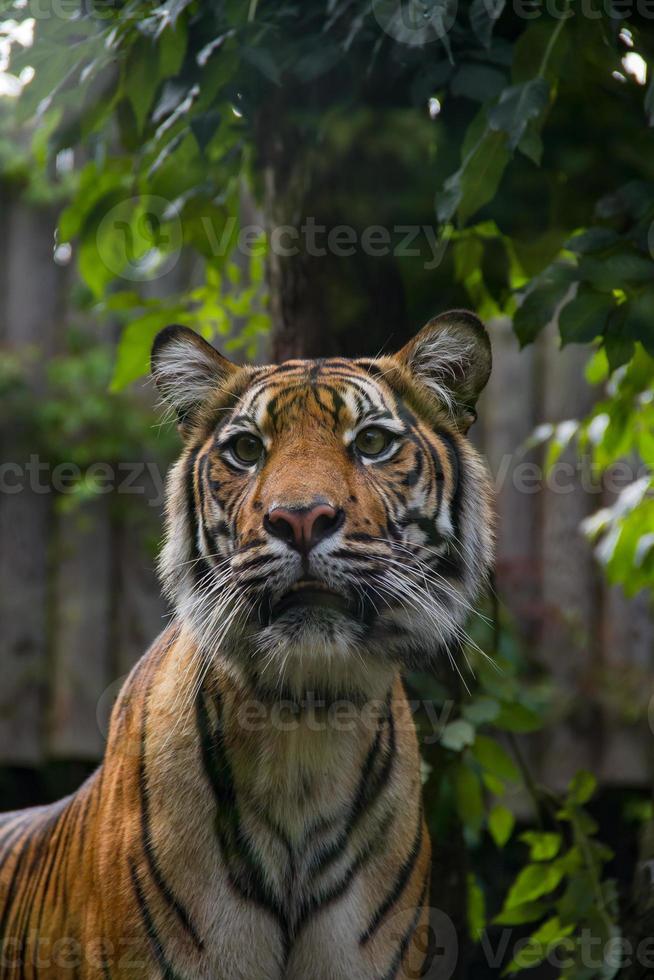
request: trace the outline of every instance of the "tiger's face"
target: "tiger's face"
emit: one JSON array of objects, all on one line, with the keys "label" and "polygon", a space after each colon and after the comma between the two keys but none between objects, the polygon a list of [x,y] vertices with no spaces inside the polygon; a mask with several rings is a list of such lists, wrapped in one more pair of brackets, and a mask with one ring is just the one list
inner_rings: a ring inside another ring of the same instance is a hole
[{"label": "tiger's face", "polygon": [[474,416],[474,403],[490,371],[490,348],[482,325],[469,313],[452,313],[434,320],[396,356],[376,359],[292,361],[276,366],[239,368],[231,364],[195,334],[181,327],[169,328],[158,337],[153,350],[153,375],[165,399],[176,409],[187,445],[169,480],[166,539],[161,562],[163,581],[182,621],[191,628],[205,657],[223,656],[260,687],[298,693],[326,689],[347,693],[371,690],[398,667],[424,667],[463,635],[463,624],[488,571],[492,557],[490,494],[486,470],[464,434]]}]

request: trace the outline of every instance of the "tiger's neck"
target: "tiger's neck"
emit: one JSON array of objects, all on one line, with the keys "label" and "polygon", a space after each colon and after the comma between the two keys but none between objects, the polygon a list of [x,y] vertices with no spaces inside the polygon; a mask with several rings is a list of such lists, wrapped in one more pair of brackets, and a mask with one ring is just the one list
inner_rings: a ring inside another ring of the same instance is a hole
[{"label": "tiger's neck", "polygon": [[172,835],[183,831],[185,818],[193,823],[202,812],[213,828],[216,806],[225,813],[235,807],[266,823],[274,823],[290,841],[299,841],[318,819],[336,821],[352,804],[367,756],[383,734],[386,741],[390,704],[405,699],[398,674],[381,676],[367,698],[363,691],[350,698],[309,690],[302,699],[274,698],[268,687],[263,692],[218,656],[210,665],[200,658],[191,636],[182,629],[172,627],[144,660],[135,682],[146,687],[138,738],[152,803],[153,819],[167,838],[166,822]]}]

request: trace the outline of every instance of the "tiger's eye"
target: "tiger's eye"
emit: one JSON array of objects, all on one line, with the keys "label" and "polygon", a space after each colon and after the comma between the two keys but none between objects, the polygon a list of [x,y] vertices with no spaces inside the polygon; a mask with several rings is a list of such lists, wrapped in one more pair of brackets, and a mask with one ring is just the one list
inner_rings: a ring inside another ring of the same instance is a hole
[{"label": "tiger's eye", "polygon": [[245,434],[236,438],[232,445],[232,451],[237,459],[242,463],[251,464],[256,463],[260,458],[263,452],[263,446],[262,442],[258,437],[249,434]]},{"label": "tiger's eye", "polygon": [[371,426],[361,430],[358,434],[355,440],[355,444],[358,451],[364,456],[373,457],[379,456],[384,450],[388,448],[392,438],[388,432],[378,427]]}]

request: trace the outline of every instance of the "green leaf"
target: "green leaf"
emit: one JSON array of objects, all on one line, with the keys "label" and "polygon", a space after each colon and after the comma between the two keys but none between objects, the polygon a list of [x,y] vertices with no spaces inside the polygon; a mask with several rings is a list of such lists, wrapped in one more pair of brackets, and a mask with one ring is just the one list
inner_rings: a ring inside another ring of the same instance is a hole
[{"label": "green leaf", "polygon": [[592,874],[586,870],[569,879],[563,895],[557,904],[557,910],[562,922],[575,924],[588,915],[595,903]]},{"label": "green leaf", "polygon": [[513,152],[520,142],[530,120],[538,118],[549,103],[549,83],[544,77],[537,77],[526,83],[510,86],[503,91],[497,105],[489,111],[488,120],[491,130],[507,133],[509,147]]},{"label": "green leaf", "polygon": [[480,781],[476,773],[463,763],[455,771],[455,789],[458,813],[464,825],[472,831],[473,835],[477,836],[482,826],[484,815],[484,807],[482,791]]},{"label": "green leaf", "polygon": [[530,120],[518,145],[520,152],[533,162],[536,166],[540,166],[544,147],[540,131],[541,126],[539,120]]},{"label": "green leaf", "polygon": [[128,175],[123,166],[102,170],[93,162],[85,166],[80,175],[76,196],[60,215],[58,226],[59,240],[63,242],[69,242],[80,233],[88,215],[99,205],[105,212],[110,206],[115,196],[121,196],[128,186]]},{"label": "green leaf", "polygon": [[189,85],[179,80],[172,79],[167,81],[164,85],[161,93],[153,112],[153,122],[157,124],[170,115],[180,106],[189,95],[190,91]]},{"label": "green leaf", "polygon": [[603,258],[584,257],[579,264],[579,278],[593,285],[598,291],[609,292],[617,288],[628,288],[634,284],[647,283],[654,284],[654,263],[643,256],[632,252],[621,251]]},{"label": "green leaf", "polygon": [[594,775],[586,771],[579,771],[568,784],[567,795],[568,802],[576,806],[580,806],[586,803],[591,799],[595,792],[597,787],[597,780]]},{"label": "green leaf", "polygon": [[342,52],[340,46],[331,42],[323,35],[320,40],[319,46],[311,48],[299,57],[292,67],[293,74],[304,83],[315,80],[338,64],[342,57]]},{"label": "green leaf", "polygon": [[518,308],[514,316],[514,329],[522,347],[532,342],[546,325],[554,318],[556,311],[570,289],[573,278],[573,271],[570,267],[555,265],[535,281]]},{"label": "green leaf", "polygon": [[111,384],[111,391],[117,391],[148,373],[151,348],[155,335],[173,319],[179,322],[185,319],[178,311],[173,318],[169,309],[159,309],[134,320],[123,330],[118,347],[116,364]]},{"label": "green leaf", "polygon": [[515,703],[502,703],[500,713],[495,719],[495,727],[501,730],[516,733],[527,733],[539,730],[543,727],[544,721],[542,716],[535,711],[516,701]]},{"label": "green leaf", "polygon": [[553,859],[559,852],[562,842],[562,838],[561,834],[553,832],[527,831],[520,835],[520,840],[526,843],[530,846],[530,861],[545,861]]},{"label": "green leaf", "polygon": [[482,767],[501,779],[511,782],[520,782],[520,774],[515,764],[504,748],[495,740],[487,736],[479,735],[478,734],[471,751]]},{"label": "green leaf", "polygon": [[465,156],[461,167],[446,180],[442,190],[437,196],[437,214],[440,222],[449,222],[456,213],[462,226],[484,205],[494,197],[509,159],[509,151],[504,133],[487,130]]},{"label": "green leaf", "polygon": [[501,912],[493,918],[493,923],[497,925],[505,925],[512,926],[525,924],[541,920],[548,910],[548,905],[544,902],[535,901],[525,903],[509,910],[505,910]]},{"label": "green leaf", "polygon": [[640,341],[645,349],[650,355],[654,357],[654,290],[648,289],[630,299],[626,305],[623,323],[623,329],[624,335],[634,341]]},{"label": "green leaf", "polygon": [[524,904],[535,900],[557,888],[564,875],[564,870],[556,865],[530,864],[520,872],[510,890],[504,904],[504,910],[508,911]]},{"label": "green leaf", "polygon": [[149,38],[141,38],[131,47],[126,63],[122,83],[122,88],[132,107],[140,134],[143,130],[154,96],[159,84],[159,58],[156,46]]},{"label": "green leaf", "polygon": [[551,951],[573,932],[574,926],[563,926],[556,915],[544,923],[532,934],[503,972],[503,975],[510,975],[525,969],[532,968],[543,962]]},{"label": "green leaf", "polygon": [[592,227],[583,232],[576,234],[565,242],[564,247],[569,250],[581,254],[591,253],[601,251],[614,245],[619,239],[617,233],[609,229],[601,227]]},{"label": "green leaf", "polygon": [[[544,18],[536,18],[528,27],[519,34],[513,46],[512,78],[515,83],[527,83],[533,80],[535,69],[549,81],[554,91],[561,73],[569,67],[566,63],[569,31],[556,29],[552,22]],[[557,25],[562,26],[560,20]]]},{"label": "green leaf", "polygon": [[476,726],[495,720],[500,712],[500,706],[497,700],[487,697],[480,697],[470,703],[466,704],[462,707],[462,713],[466,720]]},{"label": "green leaf", "polygon": [[596,215],[601,218],[628,217],[634,219],[642,218],[651,208],[652,196],[652,187],[648,182],[641,180],[632,180],[620,187],[614,192],[600,199],[595,208]]},{"label": "green leaf", "polygon": [[507,787],[505,782],[487,771],[482,772],[482,780],[484,785],[493,796],[502,797],[506,792]]},{"label": "green leaf", "polygon": [[281,84],[281,77],[279,69],[275,61],[272,51],[260,46],[258,47],[248,47],[243,49],[241,53],[244,60],[253,66],[270,81],[277,85]]},{"label": "green leaf", "polygon": [[599,293],[581,284],[575,297],[563,307],[559,315],[559,328],[562,344],[575,343],[589,343],[597,337],[602,335],[609,315],[616,306],[612,296],[606,293]]},{"label": "green leaf", "polygon": [[[105,290],[114,278],[114,273],[100,256],[98,246],[94,237],[88,236],[81,241],[78,253],[78,267],[82,277],[97,299],[103,296]],[[109,246],[105,247],[104,243],[100,241],[102,254],[106,254]]]},{"label": "green leaf", "polygon": [[177,20],[187,7],[191,4],[192,0],[165,0],[165,2],[159,6],[157,13],[160,21],[164,27],[169,24],[175,27]]},{"label": "green leaf", "polygon": [[[482,103],[495,96],[503,89],[506,79],[504,74],[495,68],[474,63],[468,63],[460,66],[452,79],[450,86],[452,94],[459,97],[464,97]],[[486,0],[482,0],[485,4]]]},{"label": "green leaf", "polygon": [[445,726],[440,739],[442,745],[454,751],[460,751],[467,746],[472,745],[475,740],[475,730],[471,724],[463,719],[458,719]]},{"label": "green leaf", "polygon": [[604,346],[606,350],[610,372],[614,371],[631,360],[634,352],[634,341],[627,335],[626,316],[626,305],[622,304],[613,311],[608,320],[604,333]]},{"label": "green leaf", "polygon": [[486,925],[486,910],[484,893],[475,874],[469,873],[467,876],[467,918],[469,934],[472,941],[476,943],[481,939]]},{"label": "green leaf", "polygon": [[217,110],[204,113],[200,113],[193,117],[190,124],[191,130],[197,141],[200,150],[204,151],[214,137],[222,121],[222,114]]},{"label": "green leaf", "polygon": [[513,814],[508,808],[501,805],[496,805],[491,811],[489,815],[488,822],[489,830],[496,844],[499,848],[503,848],[508,841],[512,833],[515,823],[515,819]]},{"label": "green leaf", "polygon": [[182,67],[186,53],[187,41],[187,28],[184,20],[179,20],[176,25],[169,24],[161,33],[158,40],[159,56],[159,69],[161,78],[166,79],[176,76]]}]

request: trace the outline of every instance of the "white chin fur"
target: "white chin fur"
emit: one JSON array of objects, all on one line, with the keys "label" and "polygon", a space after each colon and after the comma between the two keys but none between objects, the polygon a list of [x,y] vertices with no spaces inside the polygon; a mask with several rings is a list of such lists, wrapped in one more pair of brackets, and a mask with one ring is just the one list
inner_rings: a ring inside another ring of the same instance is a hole
[{"label": "white chin fur", "polygon": [[344,695],[348,693],[372,698],[380,696],[385,690],[393,669],[388,661],[373,655],[365,648],[364,636],[366,631],[364,625],[338,612],[322,609],[290,610],[271,624],[257,631],[253,638],[254,646],[252,661],[260,681],[267,686],[301,696],[309,691]]}]

